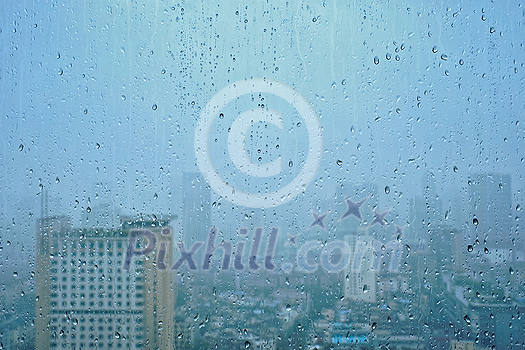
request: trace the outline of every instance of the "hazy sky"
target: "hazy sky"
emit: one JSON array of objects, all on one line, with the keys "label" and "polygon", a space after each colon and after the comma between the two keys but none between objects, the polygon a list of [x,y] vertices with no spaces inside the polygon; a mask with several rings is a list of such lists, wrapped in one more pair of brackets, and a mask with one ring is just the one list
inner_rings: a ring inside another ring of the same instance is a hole
[{"label": "hazy sky", "polygon": [[[523,201],[524,147],[525,10],[523,1],[343,1],[193,2],[158,1],[153,2],[111,1],[32,2],[4,1],[0,6],[0,89],[1,93],[0,188],[0,258],[9,264],[25,264],[34,235],[33,222],[39,217],[42,188],[49,190],[51,214],[69,214],[77,224],[84,209],[102,202],[113,202],[124,213],[181,213],[182,171],[198,172],[194,149],[195,125],[205,105],[220,90],[234,82],[250,78],[267,78],[284,82],[300,92],[317,111],[324,133],[324,153],[319,171],[303,195],[275,210],[280,220],[310,218],[310,208],[323,213],[330,208],[346,209],[334,201],[333,194],[342,184],[349,195],[362,183],[374,183],[379,190],[379,209],[393,208],[400,225],[407,220],[409,198],[422,193],[421,181],[429,172],[435,176],[437,194],[446,201],[455,198],[466,201],[468,175],[480,172],[511,173],[514,200]],[[282,155],[286,165],[293,163],[282,183],[296,175],[308,147],[305,128],[296,115],[286,113],[283,129],[259,124],[249,131],[270,151],[265,162]],[[220,173],[234,182],[227,152],[227,124],[246,108],[255,108],[261,101],[250,102],[250,95],[229,106],[224,121],[216,122],[211,136],[219,138],[213,152]],[[214,218],[237,218],[245,212],[222,199],[221,209],[214,209]],[[263,95],[270,108],[287,107],[278,99]],[[285,146],[278,152],[273,148],[277,138]],[[21,248],[21,242],[27,245],[22,255],[13,257]]]}]

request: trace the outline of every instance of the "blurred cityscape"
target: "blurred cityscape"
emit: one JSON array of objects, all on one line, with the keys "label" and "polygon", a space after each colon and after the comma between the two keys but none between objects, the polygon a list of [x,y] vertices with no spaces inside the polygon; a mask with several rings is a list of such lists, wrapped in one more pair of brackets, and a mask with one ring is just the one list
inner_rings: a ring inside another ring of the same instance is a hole
[{"label": "blurred cityscape", "polygon": [[[351,193],[338,192],[336,197],[348,206],[337,221],[312,210],[309,228],[296,235],[282,230],[272,243],[270,227],[241,229],[231,234],[219,230],[213,238],[209,233],[214,225],[210,190],[199,174],[187,173],[183,178],[182,230],[174,231],[170,225],[174,217],[163,215],[123,216],[111,205],[95,206],[83,214],[82,227],[74,228],[68,216],[49,216],[45,197],[37,224],[34,263],[24,283],[3,283],[0,299],[0,349],[81,349],[85,348],[172,349],[525,349],[525,249],[522,227],[518,225],[520,206],[512,201],[510,174],[474,174],[469,178],[468,198],[458,200],[447,210],[436,194],[431,173],[424,180],[424,192],[410,200],[409,219],[405,222],[396,222],[388,208],[381,208],[374,185],[367,185]],[[331,242],[342,243],[324,260],[318,253]],[[322,267],[348,261],[343,269],[329,271]],[[301,250],[310,241],[318,242],[317,248]],[[302,264],[313,271],[300,268],[299,255],[305,259]],[[349,249],[346,260],[343,241]],[[194,242],[204,242],[197,248]]]}]

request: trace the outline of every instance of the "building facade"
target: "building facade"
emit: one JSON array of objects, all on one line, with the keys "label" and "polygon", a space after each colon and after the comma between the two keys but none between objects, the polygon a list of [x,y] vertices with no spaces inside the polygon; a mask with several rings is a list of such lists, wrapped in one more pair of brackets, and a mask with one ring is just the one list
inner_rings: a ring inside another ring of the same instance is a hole
[{"label": "building facade", "polygon": [[[170,247],[173,235],[168,220],[145,219],[137,220],[123,219],[120,228],[115,230],[95,229],[73,229],[67,216],[40,219],[37,235],[36,274],[36,349],[68,349],[99,348],[110,349],[173,348],[173,305],[175,292],[170,269],[160,270],[156,266],[160,259],[165,265],[171,261],[169,254],[159,255],[159,247]],[[145,230],[155,235],[154,241],[143,239]],[[129,266],[125,266],[126,256],[130,259]],[[149,254],[140,254],[150,249]]]}]

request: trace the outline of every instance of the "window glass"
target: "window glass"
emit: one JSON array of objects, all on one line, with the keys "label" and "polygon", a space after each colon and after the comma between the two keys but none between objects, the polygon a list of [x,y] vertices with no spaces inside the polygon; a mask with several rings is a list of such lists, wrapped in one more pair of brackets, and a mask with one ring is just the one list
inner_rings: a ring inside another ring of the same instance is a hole
[{"label": "window glass", "polygon": [[519,349],[525,347],[525,233],[521,221],[524,202],[525,3],[521,0],[479,1],[322,0],[310,1],[183,1],[88,0],[82,1],[5,1],[0,4],[0,128],[0,349],[152,348],[219,349]]}]

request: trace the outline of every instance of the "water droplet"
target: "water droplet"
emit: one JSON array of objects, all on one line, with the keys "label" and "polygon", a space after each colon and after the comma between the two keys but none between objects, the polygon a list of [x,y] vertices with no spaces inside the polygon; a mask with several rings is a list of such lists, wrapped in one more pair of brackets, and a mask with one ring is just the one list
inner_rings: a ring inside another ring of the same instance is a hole
[{"label": "water droplet", "polygon": [[89,207],[87,207],[86,210],[89,214],[91,212],[91,208]]},{"label": "water droplet", "polygon": [[22,145],[21,143],[19,146],[19,151],[23,151],[24,147],[23,143]]},{"label": "water droplet", "polygon": [[386,59],[389,60],[391,59],[391,54],[390,53],[386,53]]},{"label": "water droplet", "polygon": [[331,90],[332,89],[336,87],[336,83],[334,82],[332,82],[331,86]]},{"label": "water droplet", "polygon": [[289,304],[286,305],[286,310],[289,311],[291,310],[291,305]]},{"label": "water droplet", "polygon": [[152,108],[153,110],[157,110],[157,105],[155,104],[153,104]]},{"label": "water droplet", "polygon": [[384,190],[386,194],[389,194],[390,193],[390,189],[389,186],[386,186]]},{"label": "water droplet", "polygon": [[463,59],[460,59],[459,62],[460,65],[463,65],[464,63]]},{"label": "water droplet", "polygon": [[476,227],[479,223],[477,218],[476,218],[473,219],[473,223]]},{"label": "water droplet", "polygon": [[448,70],[445,70],[444,74],[447,76],[449,76],[449,74],[450,74]]},{"label": "water droplet", "polygon": [[344,163],[340,160],[337,160],[336,163],[336,164],[340,166]]},{"label": "water droplet", "polygon": [[489,253],[489,251],[487,247],[484,248],[484,253],[487,254]]},{"label": "water droplet", "polygon": [[468,252],[472,252],[473,250],[473,246],[472,245],[468,245],[467,250]]},{"label": "water droplet", "polygon": [[18,276],[18,272],[14,271],[13,274],[14,277],[17,277]]},{"label": "water droplet", "polygon": [[121,336],[119,332],[115,332],[115,338],[119,339],[120,337],[121,339]]},{"label": "water droplet", "polygon": [[154,199],[158,199],[158,195],[156,192],[153,197]]},{"label": "water droplet", "polygon": [[63,69],[59,69],[58,73],[59,75],[63,75]]},{"label": "water droplet", "polygon": [[61,57],[60,53],[58,51],[57,53],[57,59],[60,59]]},{"label": "water droplet", "polygon": [[401,109],[400,108],[396,108],[396,113],[400,114],[401,113]]},{"label": "water droplet", "polygon": [[291,167],[293,166],[293,163],[291,159],[288,164],[290,168]]},{"label": "water droplet", "polygon": [[60,180],[58,176],[57,176],[55,180],[55,181],[57,184],[60,183]]},{"label": "water droplet", "polygon": [[126,100],[126,96],[125,95],[121,95],[122,100]]},{"label": "water droplet", "polygon": [[161,74],[165,74],[166,73],[166,69],[164,67],[161,71]]},{"label": "water droplet", "polygon": [[341,82],[342,85],[346,85],[346,79],[343,79]]},{"label": "water droplet", "polygon": [[457,166],[454,166],[453,169],[454,172],[458,172],[458,170],[459,170]]},{"label": "water droplet", "polygon": [[446,54],[442,54],[441,57],[441,59],[446,61],[447,59],[448,61],[448,56]]},{"label": "water droplet", "polygon": [[398,55],[396,55],[395,58],[396,61],[399,61],[400,60],[400,56]]},{"label": "water droplet", "polygon": [[401,50],[404,50],[405,46],[405,45],[403,42],[400,47]]},{"label": "water droplet", "polygon": [[364,284],[363,289],[363,293],[367,293],[369,290],[369,288],[367,284]]},{"label": "water droplet", "polygon": [[374,330],[377,328],[377,323],[375,322],[371,325],[371,329]]},{"label": "water droplet", "polygon": [[374,64],[378,65],[379,63],[379,58],[380,57],[376,56],[374,58]]},{"label": "water droplet", "polygon": [[246,341],[245,344],[245,348],[247,348],[247,349],[251,347],[251,342],[250,341]]},{"label": "water droplet", "polygon": [[481,17],[482,21],[486,21],[486,16],[483,14]]},{"label": "water droplet", "polygon": [[514,272],[512,268],[513,267],[509,267],[509,272],[512,276],[514,273]]},{"label": "water droplet", "polygon": [[86,109],[88,108],[84,109],[84,114],[87,114],[88,113],[88,109]]},{"label": "water droplet", "polygon": [[435,53],[439,52],[438,51],[438,50],[437,46],[433,46],[432,48],[432,52]]},{"label": "water droplet", "polygon": [[300,127],[301,125],[301,123],[299,121],[296,125],[298,126],[296,127]]},{"label": "water droplet", "polygon": [[491,34],[495,32],[495,28],[494,27],[490,27],[489,31]]}]

